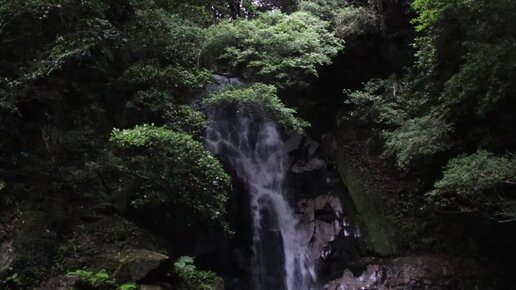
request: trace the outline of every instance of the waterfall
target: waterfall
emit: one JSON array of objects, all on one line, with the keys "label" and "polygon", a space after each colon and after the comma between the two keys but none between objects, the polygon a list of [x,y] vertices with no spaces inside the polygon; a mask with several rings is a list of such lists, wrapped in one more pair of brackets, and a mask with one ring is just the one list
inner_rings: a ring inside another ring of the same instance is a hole
[{"label": "waterfall", "polygon": [[308,240],[303,231],[297,229],[298,220],[287,200],[285,185],[286,173],[286,151],[280,134],[275,124],[266,120],[254,120],[248,117],[228,116],[222,112],[211,112],[209,116],[212,122],[207,131],[206,142],[208,149],[215,153],[226,157],[238,176],[243,180],[248,188],[250,199],[250,205],[253,228],[253,256],[251,262],[254,290],[318,290],[313,262],[309,255]]}]

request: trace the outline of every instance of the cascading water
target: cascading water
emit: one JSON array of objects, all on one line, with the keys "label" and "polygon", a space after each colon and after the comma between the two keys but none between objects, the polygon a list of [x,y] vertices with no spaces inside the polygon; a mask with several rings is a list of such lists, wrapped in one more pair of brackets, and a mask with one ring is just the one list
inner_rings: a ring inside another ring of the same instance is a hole
[{"label": "cascading water", "polygon": [[285,194],[286,160],[286,153],[282,139],[274,123],[263,120],[259,121],[246,117],[228,116],[222,112],[211,112],[210,117],[212,124],[207,131],[206,142],[209,150],[217,154],[225,156],[231,164],[238,175],[247,185],[250,196],[250,206],[253,225],[253,257],[251,262],[254,290],[313,290],[318,289],[313,262],[309,257],[308,238],[297,228],[298,220],[288,202]]}]

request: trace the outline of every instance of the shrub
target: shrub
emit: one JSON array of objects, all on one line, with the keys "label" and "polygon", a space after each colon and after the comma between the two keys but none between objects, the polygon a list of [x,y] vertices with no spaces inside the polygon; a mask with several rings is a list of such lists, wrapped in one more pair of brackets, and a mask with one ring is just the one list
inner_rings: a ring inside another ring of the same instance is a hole
[{"label": "shrub", "polygon": [[108,284],[114,284],[114,279],[107,273],[105,269],[96,272],[88,270],[78,269],[68,273],[68,275],[71,275],[76,276],[88,283],[90,285],[94,287],[96,287],[100,285],[105,283]]},{"label": "shrub", "polygon": [[182,290],[220,290],[224,289],[222,280],[213,273],[213,272],[197,270],[194,264],[194,258],[186,256],[179,258],[174,264],[174,269],[173,267],[174,274],[178,276],[182,280],[183,284]]},{"label": "shrub", "polygon": [[114,143],[118,150],[114,153],[120,159],[117,166],[121,176],[120,191],[130,193],[131,207],[145,209],[151,214],[153,210],[163,207],[169,211],[163,216],[173,215],[178,218],[184,219],[190,223],[209,220],[220,222],[225,212],[225,206],[228,196],[227,192],[230,187],[230,178],[224,171],[217,159],[204,149],[202,144],[185,133],[173,131],[165,127],[159,127],[152,125],[143,125],[124,130],[114,129],[109,140]]},{"label": "shrub", "polygon": [[462,211],[479,211],[503,218],[516,218],[516,211],[513,207],[515,198],[510,195],[516,185],[516,157],[513,153],[502,156],[498,156],[485,150],[479,150],[475,153],[470,155],[462,155],[450,160],[448,164],[444,169],[443,178],[435,183],[434,190],[426,194],[437,204],[443,207],[455,207]]},{"label": "shrub", "polygon": [[378,24],[378,20],[376,14],[368,8],[360,7],[347,7],[339,10],[335,17],[335,28],[336,32],[339,36],[343,38],[347,38],[351,36],[357,36],[375,32],[379,30]]},{"label": "shrub", "polygon": [[443,118],[439,116],[426,115],[421,118],[411,119],[407,121],[400,127],[391,132],[386,132],[383,134],[386,140],[386,146],[385,155],[393,155],[396,157],[398,166],[405,169],[414,160],[419,158],[431,156],[436,153],[449,149],[451,145],[449,141],[452,130],[451,125],[447,124]]},{"label": "shrub", "polygon": [[234,109],[238,115],[253,115],[260,118],[270,119],[286,130],[301,131],[308,126],[308,123],[294,116],[295,110],[286,107],[276,95],[276,89],[274,86],[258,83],[244,88],[230,88],[214,95],[210,96],[203,101],[204,106],[209,109],[218,108],[227,108]]},{"label": "shrub", "polygon": [[303,79],[309,76],[317,75],[317,67],[323,65],[331,63],[331,57],[335,56],[343,47],[340,40],[328,30],[330,24],[306,12],[297,12],[287,15],[277,11],[271,11],[261,14],[258,18],[251,20],[239,20],[231,22],[225,21],[211,27],[208,33],[209,37],[204,51],[211,53],[211,58],[215,60],[221,70],[228,70],[234,73],[241,73],[245,78],[264,82],[273,83],[281,87],[304,84]]}]

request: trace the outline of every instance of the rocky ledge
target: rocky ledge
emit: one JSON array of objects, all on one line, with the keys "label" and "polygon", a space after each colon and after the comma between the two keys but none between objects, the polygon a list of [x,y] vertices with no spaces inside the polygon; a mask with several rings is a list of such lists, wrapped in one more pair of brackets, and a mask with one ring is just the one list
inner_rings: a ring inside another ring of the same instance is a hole
[{"label": "rocky ledge", "polygon": [[340,278],[326,284],[324,290],[331,290],[446,290],[450,289],[459,290],[496,289],[494,284],[489,278],[488,269],[480,264],[476,261],[469,259],[444,255],[425,255],[421,256],[413,256],[394,258],[364,258],[350,265]]}]

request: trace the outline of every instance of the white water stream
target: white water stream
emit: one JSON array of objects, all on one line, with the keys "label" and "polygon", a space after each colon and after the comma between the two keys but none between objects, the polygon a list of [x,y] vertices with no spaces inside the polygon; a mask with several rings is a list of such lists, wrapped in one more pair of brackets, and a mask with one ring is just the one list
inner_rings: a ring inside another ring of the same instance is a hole
[{"label": "white water stream", "polygon": [[254,290],[318,290],[313,262],[309,257],[308,240],[304,235],[303,231],[297,229],[298,220],[287,200],[285,189],[286,167],[286,154],[283,141],[276,127],[272,122],[266,121],[257,122],[249,118],[237,117],[224,117],[223,113],[212,112],[210,116],[212,123],[207,132],[206,141],[209,151],[226,157],[240,178],[246,183],[250,197],[250,205],[253,228],[253,257],[251,262]]}]

